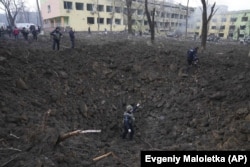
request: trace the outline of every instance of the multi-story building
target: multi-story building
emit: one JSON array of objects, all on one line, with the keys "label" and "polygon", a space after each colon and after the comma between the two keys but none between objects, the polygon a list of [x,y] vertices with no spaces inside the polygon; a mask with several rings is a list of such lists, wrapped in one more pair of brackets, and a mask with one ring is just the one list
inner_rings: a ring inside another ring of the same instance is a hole
[{"label": "multi-story building", "polygon": [[[208,26],[208,35],[214,35],[224,39],[234,39],[243,38],[250,35],[250,10],[232,11],[227,11],[227,8],[224,6],[218,6],[217,8],[219,9],[216,13],[212,18]],[[199,12],[194,12],[192,18],[194,24],[193,29],[194,32],[198,35],[202,34],[201,33],[202,19],[200,10],[196,10]]]},{"label": "multi-story building", "polygon": [[[58,26],[65,27],[69,26],[78,31],[87,31],[89,27],[93,31],[103,31],[106,29],[110,31],[124,31],[127,27],[127,13],[126,0],[40,0],[41,7],[41,11],[44,23],[44,27],[51,28]],[[179,4],[175,4],[167,2],[164,0],[149,0],[149,9],[156,8],[155,16],[156,30],[159,31],[170,31],[178,29],[183,29],[186,21],[187,13],[186,7]],[[145,8],[144,0],[133,0],[132,7],[132,19],[133,29],[136,31],[140,30],[143,31],[148,30],[149,28],[144,8]],[[195,8],[190,8],[189,13],[193,12]]]}]

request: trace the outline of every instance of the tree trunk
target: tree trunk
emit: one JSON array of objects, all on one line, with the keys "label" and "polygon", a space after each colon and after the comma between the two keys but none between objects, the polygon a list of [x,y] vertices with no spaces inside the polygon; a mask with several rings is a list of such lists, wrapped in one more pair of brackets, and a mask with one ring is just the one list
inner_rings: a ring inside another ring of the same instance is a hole
[{"label": "tree trunk", "polygon": [[201,45],[204,51],[206,47],[207,31],[207,6],[205,0],[201,0],[203,6],[202,17],[202,25],[201,40]]},{"label": "tree trunk", "polygon": [[201,44],[202,50],[205,50],[206,48],[207,35],[208,31],[208,24],[210,21],[212,17],[216,12],[217,10],[214,11],[214,9],[216,4],[215,1],[211,8],[211,11],[208,18],[207,15],[207,5],[206,0],[201,0],[203,8],[202,15],[202,25],[201,40]]},{"label": "tree trunk", "polygon": [[151,36],[151,41],[153,44],[155,35],[155,31],[154,26],[155,28],[154,22],[155,8],[153,9],[152,20],[151,19],[150,14],[148,10],[148,2],[149,1],[145,0],[145,11],[147,18],[150,30]]},{"label": "tree trunk", "polygon": [[126,0],[127,11],[127,15],[128,29],[128,33],[131,34],[132,34],[132,12],[131,8],[132,4],[132,0]]},{"label": "tree trunk", "polygon": [[189,0],[187,1],[187,5],[186,9],[187,7],[186,11],[187,9],[186,14],[186,29],[185,36],[187,39],[187,35],[188,25],[188,19],[189,9],[188,11],[189,4]]},{"label": "tree trunk", "polygon": [[41,25],[41,30],[43,30],[43,23],[40,9],[38,0],[36,0],[38,13],[39,15],[40,25],[41,23],[40,27]]}]

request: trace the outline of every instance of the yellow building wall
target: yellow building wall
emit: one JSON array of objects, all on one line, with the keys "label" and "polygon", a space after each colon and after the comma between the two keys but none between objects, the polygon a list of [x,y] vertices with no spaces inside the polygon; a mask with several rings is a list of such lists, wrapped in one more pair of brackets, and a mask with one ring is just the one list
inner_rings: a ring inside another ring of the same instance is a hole
[{"label": "yellow building wall", "polygon": [[[41,4],[41,10],[45,28],[53,28],[57,26],[66,27],[72,27],[76,31],[88,31],[89,26],[92,31],[104,31],[105,29],[109,31],[122,31],[127,29],[127,15],[123,12],[126,7],[126,0],[40,0]],[[157,32],[162,31],[173,31],[176,29],[180,28],[184,29],[185,21],[186,10],[182,6],[171,4],[161,1],[156,1],[155,0],[156,4],[149,4],[149,8],[150,12],[153,8],[157,8],[156,9],[155,21],[157,25],[156,30]],[[147,19],[144,13],[145,6],[144,2],[137,2],[133,1],[131,9],[135,11],[132,16],[133,25],[132,26],[135,32],[142,31],[148,31],[149,27],[147,23]],[[97,11],[97,8],[93,11],[87,11],[87,4],[93,4],[97,7],[97,5],[103,5],[105,11]],[[107,12],[105,8],[108,6],[118,7],[121,8],[121,13],[113,12]],[[84,4],[84,10],[76,10],[75,2]],[[72,4],[72,9],[64,9],[64,1],[71,2]],[[94,24],[88,24],[88,18],[93,16],[94,20]],[[113,19],[113,23],[111,28],[111,24],[107,23],[107,19]],[[103,18],[103,23],[98,24],[97,21],[98,18]],[[138,9],[143,10],[143,14],[138,14]],[[165,12],[165,17],[161,17],[161,12]],[[116,20],[120,20],[119,24],[116,23]],[[165,7],[167,3],[168,7]],[[172,15],[176,15],[173,18]]]},{"label": "yellow building wall", "polygon": [[[104,31],[106,28],[108,31],[111,29],[111,25],[107,23],[107,18],[111,19],[114,14],[113,19],[112,30],[115,31],[120,31],[125,29],[125,25],[123,23],[123,13],[114,13],[106,12],[106,6],[114,6],[113,1],[101,0],[87,0],[83,1],[79,0],[67,0],[68,2],[72,2],[73,9],[64,9],[64,1],[62,0],[43,0],[43,4],[41,1],[41,9],[43,17],[48,28],[49,27],[53,27],[57,26],[66,27],[71,27],[76,31],[88,31],[89,26],[92,32],[93,31]],[[98,4],[104,6],[104,11],[97,11],[96,8],[93,12],[91,11],[87,11],[87,4],[94,4],[96,7]],[[79,2],[84,4],[84,10],[76,10],[75,2]],[[93,17],[94,19],[94,24],[88,24],[87,19],[89,17]],[[98,17],[104,19],[104,23],[100,23],[98,27],[97,19]],[[120,19],[120,24],[115,24],[115,19]],[[50,6],[52,12],[48,12],[48,6]],[[120,8],[120,4],[116,4],[115,6],[119,6]]]}]

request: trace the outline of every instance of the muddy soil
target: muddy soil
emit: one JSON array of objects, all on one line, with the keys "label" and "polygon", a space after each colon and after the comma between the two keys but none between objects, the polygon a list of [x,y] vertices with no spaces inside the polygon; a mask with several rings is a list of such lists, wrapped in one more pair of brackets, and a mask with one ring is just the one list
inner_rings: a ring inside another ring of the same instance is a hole
[{"label": "muddy soil", "polygon": [[[154,44],[150,43],[149,39],[145,37],[130,37],[121,34],[109,35],[96,34],[90,35],[77,34],[76,49],[71,49],[67,34],[63,37],[60,51],[52,51],[50,38],[46,36],[39,36],[39,40],[27,42],[22,40],[5,39],[0,41],[0,162],[0,166],[5,167],[26,167],[107,166],[140,166],[140,150],[250,150],[250,66],[249,47],[235,43],[223,42],[207,44],[207,50],[199,54],[200,61],[198,69],[192,68],[187,75],[186,50],[194,46],[199,46],[199,42],[181,40],[169,38],[157,38]],[[123,113],[127,104],[135,104],[139,102],[142,106],[139,111],[135,113],[135,135],[133,141],[121,139]],[[76,130],[101,130],[101,133],[90,133],[74,135],[62,141],[58,140],[60,136]],[[97,161],[92,159],[111,152],[113,153]]]}]

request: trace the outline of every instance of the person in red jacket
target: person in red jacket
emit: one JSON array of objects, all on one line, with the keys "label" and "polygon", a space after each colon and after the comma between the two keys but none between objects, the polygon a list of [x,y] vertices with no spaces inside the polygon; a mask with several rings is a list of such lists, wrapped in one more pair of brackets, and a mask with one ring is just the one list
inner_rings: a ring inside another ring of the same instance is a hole
[{"label": "person in red jacket", "polygon": [[17,27],[15,27],[13,31],[14,36],[16,40],[18,39],[19,31]]}]

